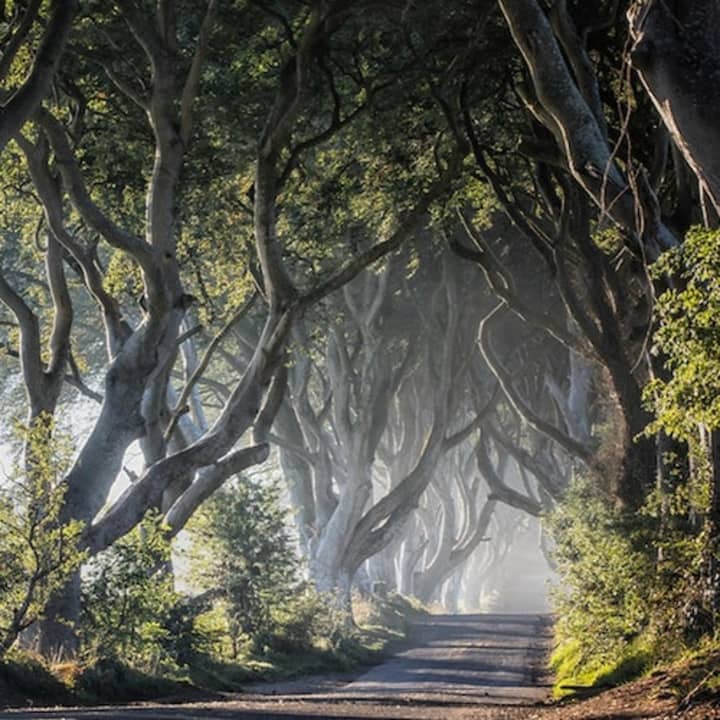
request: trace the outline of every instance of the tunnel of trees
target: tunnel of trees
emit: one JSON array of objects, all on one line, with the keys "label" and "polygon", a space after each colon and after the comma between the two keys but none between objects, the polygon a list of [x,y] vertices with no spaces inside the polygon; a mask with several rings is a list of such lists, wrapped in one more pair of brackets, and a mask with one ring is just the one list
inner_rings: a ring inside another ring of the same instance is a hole
[{"label": "tunnel of trees", "polygon": [[[216,580],[229,570],[211,558],[233,550],[238,533],[267,540],[287,531],[269,506],[284,499],[306,579],[352,623],[351,592],[380,587],[453,608],[472,607],[503,582],[503,559],[523,541],[540,549],[559,577],[557,638],[588,668],[612,657],[691,645],[717,633],[720,608],[720,245],[716,229],[720,207],[720,83],[720,4],[711,0],[450,0],[446,2],[347,0],[113,0],[0,2],[0,238],[0,429],[8,456],[0,489],[0,655],[20,643],[55,658],[79,652],[86,630],[116,567],[107,558],[135,559],[143,583],[153,574],[172,587],[172,542],[179,533],[214,531],[205,560]],[[231,621],[249,635],[262,625],[261,590],[228,582],[225,599],[237,609]],[[278,584],[295,571],[277,561]],[[280,478],[273,490],[262,485],[264,475]]]}]

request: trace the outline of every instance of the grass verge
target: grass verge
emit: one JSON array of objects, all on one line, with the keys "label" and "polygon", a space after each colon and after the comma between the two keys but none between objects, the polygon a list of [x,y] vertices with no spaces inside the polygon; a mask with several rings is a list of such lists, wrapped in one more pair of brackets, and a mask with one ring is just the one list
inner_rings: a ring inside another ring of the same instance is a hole
[{"label": "grass verge", "polygon": [[327,673],[350,672],[362,666],[377,662],[393,647],[405,639],[408,627],[413,618],[425,613],[421,605],[413,600],[394,594],[386,598],[358,599],[353,606],[357,625],[337,633],[333,638],[320,640],[304,653],[267,652],[263,654],[249,654],[234,661],[199,654],[188,666],[175,671],[157,674],[143,672],[116,659],[104,658],[85,663],[73,662],[51,665],[28,653],[14,652],[0,664],[0,707],[27,705],[120,703],[150,699],[176,701],[214,697],[219,693],[241,692],[248,683],[291,679]]},{"label": "grass verge", "polygon": [[575,695],[588,695],[636,679],[651,669],[655,663],[656,656],[651,646],[641,638],[630,643],[614,658],[599,662],[594,662],[585,657],[581,643],[573,640],[562,643],[551,655],[550,666],[555,679],[552,697],[559,699]]}]

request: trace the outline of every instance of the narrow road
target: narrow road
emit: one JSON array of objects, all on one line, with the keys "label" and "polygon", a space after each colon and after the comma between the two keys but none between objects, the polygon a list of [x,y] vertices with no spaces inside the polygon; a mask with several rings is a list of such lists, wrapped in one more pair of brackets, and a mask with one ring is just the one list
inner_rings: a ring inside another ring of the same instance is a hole
[{"label": "narrow road", "polygon": [[428,616],[413,626],[408,647],[348,684],[309,693],[307,683],[275,685],[275,694],[248,694],[224,702],[196,703],[179,706],[147,704],[126,707],[28,710],[0,712],[0,720],[181,720],[290,720],[294,718],[315,718],[319,720],[381,718],[404,720],[530,720],[542,717],[543,709],[538,704],[547,698],[548,688],[539,683],[548,647],[549,620],[540,615],[456,615],[452,616]]}]

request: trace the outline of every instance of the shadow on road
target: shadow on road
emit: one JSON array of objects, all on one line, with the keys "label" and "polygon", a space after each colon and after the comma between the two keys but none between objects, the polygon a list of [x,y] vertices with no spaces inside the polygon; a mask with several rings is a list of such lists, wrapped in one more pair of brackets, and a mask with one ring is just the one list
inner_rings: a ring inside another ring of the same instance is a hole
[{"label": "shadow on road", "polygon": [[536,681],[547,654],[550,618],[537,615],[467,615],[463,616],[428,616],[414,625],[406,648],[348,684],[328,692],[238,695],[228,702],[198,703],[179,706],[153,705],[93,708],[25,710],[0,712],[0,720],[221,720],[288,720],[295,718],[362,720],[369,718],[450,720],[457,712],[471,712],[466,717],[497,720],[531,717],[527,710],[548,698],[548,688]]}]

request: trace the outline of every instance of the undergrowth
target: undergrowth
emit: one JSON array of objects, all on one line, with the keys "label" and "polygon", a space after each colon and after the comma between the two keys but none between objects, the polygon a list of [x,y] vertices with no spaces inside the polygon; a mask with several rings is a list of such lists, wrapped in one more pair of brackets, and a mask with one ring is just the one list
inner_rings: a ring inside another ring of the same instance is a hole
[{"label": "undergrowth", "polygon": [[[682,518],[671,515],[666,500],[662,519],[657,514],[658,501],[652,495],[640,512],[631,515],[618,511],[595,482],[582,477],[575,480],[564,500],[550,518],[548,524],[555,541],[554,555],[560,580],[553,597],[557,620],[555,624],[555,649],[549,662],[555,678],[554,693],[555,698],[588,694],[624,683],[669,666],[680,659],[718,646],[707,609],[707,598],[700,581],[702,568],[694,559],[703,536],[691,534]],[[678,508],[685,509],[676,498],[671,498]]]},{"label": "undergrowth", "polygon": [[14,649],[0,665],[0,707],[26,704],[75,703],[82,704],[109,703],[166,698],[187,698],[241,690],[248,683],[296,678],[313,674],[349,671],[378,660],[389,647],[405,638],[408,621],[425,611],[418,602],[399,595],[391,595],[386,598],[354,598],[354,612],[357,625],[340,631],[332,638],[316,638],[311,646],[302,653],[266,649],[262,652],[249,645],[243,653],[234,660],[207,652],[197,652],[186,666],[169,669],[160,667],[157,672],[151,672],[115,658],[86,658],[82,661],[51,664],[29,653]]}]

